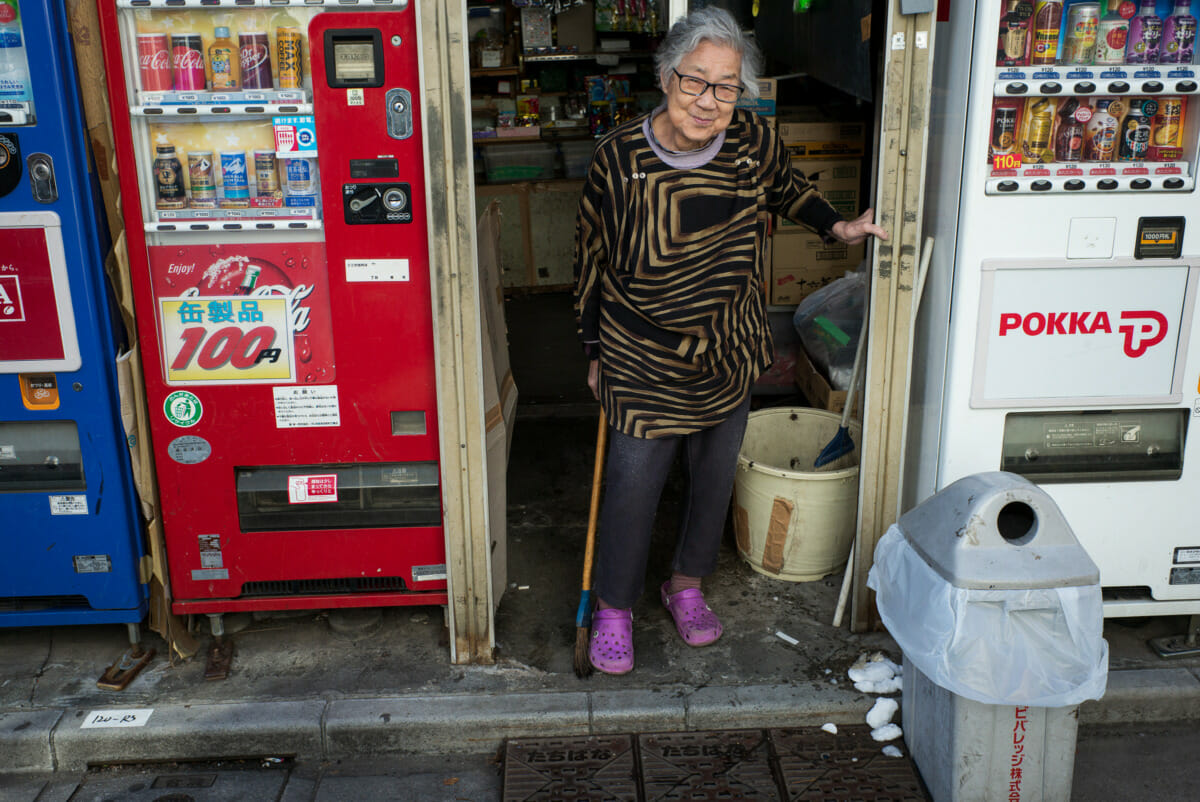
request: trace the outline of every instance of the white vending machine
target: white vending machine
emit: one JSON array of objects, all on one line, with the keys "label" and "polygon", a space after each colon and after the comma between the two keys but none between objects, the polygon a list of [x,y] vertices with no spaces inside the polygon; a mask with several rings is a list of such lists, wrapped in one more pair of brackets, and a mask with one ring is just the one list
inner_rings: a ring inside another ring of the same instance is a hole
[{"label": "white vending machine", "polygon": [[1200,233],[1186,221],[1199,207],[1196,192],[1200,99],[1193,57],[1196,22],[1192,1],[1094,2],[982,0],[977,3],[942,3],[938,21],[926,210],[927,227],[935,242],[916,327],[903,500],[904,510],[966,475],[999,469],[1019,474],[1045,487],[1098,567],[1107,617],[1200,614],[1200,431],[1188,431],[1200,422],[1200,327],[1194,325],[1200,270]]}]

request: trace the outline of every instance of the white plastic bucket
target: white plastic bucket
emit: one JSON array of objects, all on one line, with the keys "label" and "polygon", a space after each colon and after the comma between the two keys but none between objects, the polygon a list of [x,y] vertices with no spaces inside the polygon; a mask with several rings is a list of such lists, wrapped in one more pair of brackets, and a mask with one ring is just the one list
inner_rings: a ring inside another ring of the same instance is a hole
[{"label": "white plastic bucket", "polygon": [[851,452],[818,470],[813,467],[815,459],[839,430],[841,416],[824,410],[791,407],[763,409],[750,414],[738,460],[733,507],[734,525],[739,553],[758,573],[790,581],[814,581],[835,572],[847,562],[856,527],[861,425],[852,421],[848,429],[855,446]]}]

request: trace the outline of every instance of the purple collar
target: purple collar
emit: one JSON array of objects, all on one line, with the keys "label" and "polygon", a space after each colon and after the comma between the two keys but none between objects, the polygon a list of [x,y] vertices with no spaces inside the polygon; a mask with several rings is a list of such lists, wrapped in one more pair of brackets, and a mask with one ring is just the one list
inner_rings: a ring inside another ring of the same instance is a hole
[{"label": "purple collar", "polygon": [[678,169],[693,169],[703,166],[713,159],[720,150],[725,140],[725,130],[720,131],[705,147],[692,151],[680,152],[669,150],[658,141],[653,131],[652,120],[667,109],[665,103],[658,107],[647,116],[643,122],[643,132],[656,155],[671,167]]}]

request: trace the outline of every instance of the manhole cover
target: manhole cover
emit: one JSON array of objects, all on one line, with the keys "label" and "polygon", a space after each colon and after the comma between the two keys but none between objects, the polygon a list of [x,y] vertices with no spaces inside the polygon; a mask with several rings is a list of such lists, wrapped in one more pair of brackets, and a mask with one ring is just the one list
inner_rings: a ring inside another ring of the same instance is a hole
[{"label": "manhole cover", "polygon": [[511,740],[506,743],[504,770],[504,802],[516,802],[604,800],[608,802],[636,802],[638,795],[632,737],[627,735]]},{"label": "manhole cover", "polygon": [[[924,792],[915,767],[909,757],[888,757],[882,753],[883,744],[872,740],[868,726],[844,726],[834,735],[817,728],[770,730],[771,735],[789,802],[812,802],[816,800],[914,802],[927,802],[928,797]],[[903,751],[908,752],[902,741],[891,742]]]},{"label": "manhole cover", "polygon": [[638,735],[639,753],[641,759],[643,788],[647,802],[662,800],[724,800],[739,799],[763,802],[781,799],[771,769],[766,734],[759,730],[733,730],[692,733],[659,733]]}]

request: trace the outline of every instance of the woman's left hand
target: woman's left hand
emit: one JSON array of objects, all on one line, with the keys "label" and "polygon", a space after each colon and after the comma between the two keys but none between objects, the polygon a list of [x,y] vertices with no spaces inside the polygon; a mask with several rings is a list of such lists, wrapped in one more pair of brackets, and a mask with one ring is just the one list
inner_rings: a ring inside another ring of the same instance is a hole
[{"label": "woman's left hand", "polygon": [[849,221],[840,221],[834,224],[830,230],[830,234],[839,241],[851,245],[858,244],[872,235],[886,241],[889,237],[888,232],[873,222],[873,209],[868,209],[856,219]]}]

